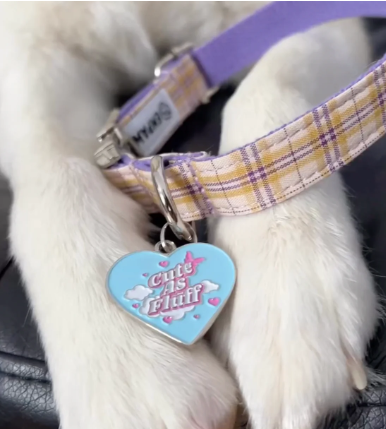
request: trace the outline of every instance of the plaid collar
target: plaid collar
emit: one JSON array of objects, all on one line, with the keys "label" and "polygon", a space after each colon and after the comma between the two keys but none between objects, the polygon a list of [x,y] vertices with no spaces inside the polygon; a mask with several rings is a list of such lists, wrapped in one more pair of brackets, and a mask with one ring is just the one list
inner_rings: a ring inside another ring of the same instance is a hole
[{"label": "plaid collar", "polygon": [[[297,194],[348,163],[385,134],[386,120],[386,56],[353,84],[310,112],[264,137],[222,156],[209,156],[205,153],[169,154],[164,156],[167,163],[165,171],[169,188],[180,215],[185,222],[218,215],[229,216],[255,213],[279,203]],[[101,145],[96,154],[96,161],[111,182],[141,204],[150,212],[158,212],[150,169],[150,158],[136,159],[128,147],[140,156],[149,156],[157,152],[181,123],[227,79],[257,60],[272,46],[284,37],[330,20],[365,16],[386,17],[386,6],[384,2],[340,2],[276,2],[267,6],[202,47],[195,49],[185,46],[167,56],[156,68],[156,80],[123,106],[120,111],[114,111],[106,127],[98,137]],[[262,40],[260,45],[245,43],[245,40]]]}]

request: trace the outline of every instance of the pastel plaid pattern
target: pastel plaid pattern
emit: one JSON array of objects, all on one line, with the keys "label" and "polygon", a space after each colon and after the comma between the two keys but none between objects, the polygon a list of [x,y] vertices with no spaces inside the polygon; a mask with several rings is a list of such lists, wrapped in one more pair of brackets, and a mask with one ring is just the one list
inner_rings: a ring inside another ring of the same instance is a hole
[{"label": "pastel plaid pattern", "polygon": [[184,55],[168,70],[167,74],[160,76],[151,91],[143,97],[143,99],[138,103],[122,117],[119,120],[117,124],[119,129],[123,130],[124,126],[132,120],[161,90],[166,90],[178,112],[180,117],[181,123],[201,104],[207,93],[208,89],[205,79],[194,60],[188,55]]},{"label": "pastel plaid pattern", "polygon": [[[216,157],[199,157],[194,153],[184,158],[176,156],[165,170],[169,187],[173,198],[184,221],[192,221],[212,216],[228,216],[252,214],[271,207],[296,195],[348,163],[385,134],[386,114],[385,106],[386,98],[386,61],[385,59],[354,84],[326,102],[308,113],[265,137],[225,155]],[[141,204],[150,212],[157,211],[154,201],[156,201],[149,168],[144,168],[143,161],[131,159],[125,165],[121,164],[103,172],[107,178],[115,185]]]}]

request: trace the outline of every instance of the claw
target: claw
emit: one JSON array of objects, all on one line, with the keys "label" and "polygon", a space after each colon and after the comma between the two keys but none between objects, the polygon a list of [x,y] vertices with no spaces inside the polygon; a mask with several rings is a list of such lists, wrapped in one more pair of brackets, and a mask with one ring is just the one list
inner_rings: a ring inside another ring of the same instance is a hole
[{"label": "claw", "polygon": [[353,386],[356,390],[360,391],[364,390],[367,386],[367,376],[364,365],[363,365],[362,361],[360,361],[354,358],[350,357],[348,357],[347,362],[349,370],[351,375]]}]

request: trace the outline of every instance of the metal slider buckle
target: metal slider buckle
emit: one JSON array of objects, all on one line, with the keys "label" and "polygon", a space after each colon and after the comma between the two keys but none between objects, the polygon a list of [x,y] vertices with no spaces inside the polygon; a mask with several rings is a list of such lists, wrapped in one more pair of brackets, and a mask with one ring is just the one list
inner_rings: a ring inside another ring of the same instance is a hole
[{"label": "metal slider buckle", "polygon": [[[178,47],[172,48],[169,53],[164,56],[156,65],[154,71],[154,75],[156,79],[160,77],[164,69],[170,62],[179,58],[193,49],[193,43],[187,43]],[[208,104],[211,98],[219,89],[218,85],[217,87],[210,88],[201,100],[201,104]]]},{"label": "metal slider buckle", "polygon": [[96,151],[94,155],[97,165],[103,168],[107,168],[113,165],[120,160],[121,156],[119,149],[122,141],[122,137],[120,132],[116,125],[116,121],[119,115],[119,109],[114,109],[110,114],[105,125],[102,129],[97,135],[97,140],[101,145]]},{"label": "metal slider buckle", "polygon": [[172,61],[180,57],[184,54],[185,54],[191,50],[192,50],[193,46],[191,43],[187,43],[182,45],[181,46],[172,48],[156,65],[155,69],[154,70],[154,75],[157,79],[158,78],[160,77],[166,65],[170,63]]},{"label": "metal slider buckle", "polygon": [[[194,160],[200,160],[201,158],[208,157],[209,153],[205,151],[200,151],[196,152],[172,152],[157,154],[157,156],[161,157],[170,164],[173,164],[181,160],[181,157],[185,157],[187,159],[188,157]],[[151,160],[155,157],[155,155],[151,155],[147,157],[141,157],[141,161],[143,162]]]}]

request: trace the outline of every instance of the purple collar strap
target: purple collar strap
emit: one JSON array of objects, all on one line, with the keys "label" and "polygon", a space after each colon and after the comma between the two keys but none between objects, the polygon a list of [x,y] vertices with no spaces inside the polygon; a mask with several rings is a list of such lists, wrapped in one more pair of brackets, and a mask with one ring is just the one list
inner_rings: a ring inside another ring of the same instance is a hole
[{"label": "purple collar strap", "polygon": [[[222,156],[211,157],[206,154],[167,154],[169,163],[165,170],[172,196],[183,219],[189,221],[215,215],[239,215],[257,212],[287,199],[345,165],[385,133],[386,63],[384,58],[351,86],[312,111],[263,138]],[[156,80],[125,104],[120,111],[114,111],[105,128],[98,136],[101,145],[96,154],[96,160],[108,179],[146,207],[149,212],[156,211],[154,190],[152,185],[148,158],[136,159],[131,152],[146,158],[158,152],[170,136],[201,103],[206,102],[219,85],[255,62],[271,47],[283,38],[332,20],[355,17],[386,17],[386,2],[331,2],[273,2],[203,46],[193,49],[185,46],[166,57],[156,69]],[[355,110],[359,102],[361,109]]]}]

